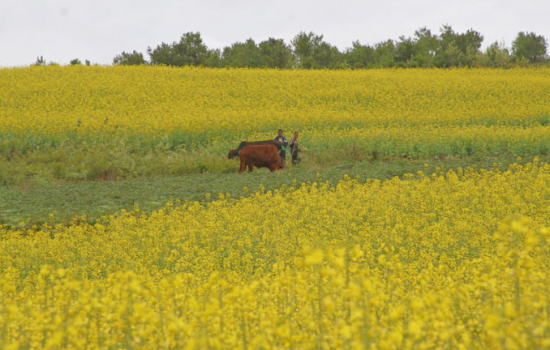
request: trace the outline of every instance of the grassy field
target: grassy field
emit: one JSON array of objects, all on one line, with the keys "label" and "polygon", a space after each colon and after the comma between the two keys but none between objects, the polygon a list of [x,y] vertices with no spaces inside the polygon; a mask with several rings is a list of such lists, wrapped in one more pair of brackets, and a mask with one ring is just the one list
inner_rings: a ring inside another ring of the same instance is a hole
[{"label": "grassy field", "polygon": [[[237,174],[238,161],[225,160],[231,167],[232,172],[219,174],[213,173],[194,174],[178,176],[145,177],[116,181],[85,181],[81,182],[47,181],[28,183],[24,186],[8,186],[0,187],[0,223],[16,228],[26,228],[39,227],[45,224],[69,224],[77,215],[82,220],[93,223],[101,217],[116,213],[123,209],[132,211],[136,204],[145,212],[162,209],[169,201],[197,201],[204,202],[208,193],[215,200],[219,193],[228,194],[235,198],[246,196],[263,188],[267,190],[274,190],[284,186],[291,186],[302,183],[318,181],[328,181],[334,185],[346,175],[364,181],[368,179],[389,179],[409,173],[414,174],[421,171],[427,174],[437,173],[451,169],[471,167],[477,169],[507,169],[510,164],[517,163],[522,164],[533,160],[528,157],[524,158],[507,155],[496,157],[453,157],[441,159],[422,159],[392,158],[358,162],[342,161],[333,165],[318,166],[313,164],[308,164],[308,155],[303,155],[304,161],[300,166],[289,166],[280,172],[273,174],[266,169],[256,170],[251,174]],[[550,162],[550,156],[541,155],[540,160]]]},{"label": "grassy field", "polygon": [[[0,69],[0,350],[7,349],[460,349],[550,349],[550,155],[550,69],[495,69],[324,71],[82,66]],[[278,128],[301,131],[300,144],[307,147],[300,164],[272,173],[264,169],[238,175],[238,161],[226,159],[227,150],[242,141],[272,138]]]}]

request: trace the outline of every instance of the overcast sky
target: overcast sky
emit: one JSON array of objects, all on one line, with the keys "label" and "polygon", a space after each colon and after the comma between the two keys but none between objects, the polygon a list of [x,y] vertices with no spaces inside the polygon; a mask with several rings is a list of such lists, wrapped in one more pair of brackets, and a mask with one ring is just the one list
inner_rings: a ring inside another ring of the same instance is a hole
[{"label": "overcast sky", "polygon": [[199,32],[208,48],[220,48],[252,37],[257,43],[271,37],[284,39],[288,43],[300,30],[324,35],[325,40],[343,50],[351,46],[353,41],[358,40],[363,44],[372,44],[389,39],[397,40],[401,35],[412,36],[417,28],[426,27],[437,33],[443,24],[450,24],[456,32],[463,32],[471,28],[484,35],[484,47],[495,41],[503,41],[509,47],[519,31],[531,31],[550,39],[550,0],[384,0],[380,1],[338,0],[270,0],[84,0],[0,0],[0,66],[19,66],[32,64],[39,55],[46,60],[66,64],[72,59],[89,60],[93,63],[111,64],[114,56],[124,51],[138,50],[147,58],[146,49],[164,42],[171,43],[178,40],[186,32]]}]

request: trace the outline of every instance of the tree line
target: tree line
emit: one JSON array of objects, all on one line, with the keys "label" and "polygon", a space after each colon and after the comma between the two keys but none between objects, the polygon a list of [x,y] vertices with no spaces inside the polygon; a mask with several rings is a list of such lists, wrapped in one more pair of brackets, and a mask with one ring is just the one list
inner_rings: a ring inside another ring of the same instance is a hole
[{"label": "tree line", "polygon": [[[531,65],[550,64],[550,59],[547,53],[548,43],[546,38],[533,32],[519,32],[509,48],[496,41],[481,51],[484,36],[471,28],[463,33],[456,32],[450,25],[443,25],[437,34],[425,27],[416,30],[412,37],[401,36],[398,40],[389,40],[370,45],[354,41],[352,47],[342,51],[324,40],[323,35],[301,32],[293,38],[289,45],[282,39],[271,38],[257,43],[252,39],[235,43],[222,49],[210,49],[204,43],[199,32],[189,32],[182,35],[179,41],[171,43],[163,43],[153,48],[149,46],[147,50],[148,60],[141,51],[123,52],[113,58],[113,65],[158,65],[181,66],[270,68],[288,69],[292,68],[313,69],[349,69],[402,67],[406,68],[421,67],[425,68],[434,67],[442,68],[455,67],[506,67],[516,65]],[[76,58],[70,64],[82,64]]]}]

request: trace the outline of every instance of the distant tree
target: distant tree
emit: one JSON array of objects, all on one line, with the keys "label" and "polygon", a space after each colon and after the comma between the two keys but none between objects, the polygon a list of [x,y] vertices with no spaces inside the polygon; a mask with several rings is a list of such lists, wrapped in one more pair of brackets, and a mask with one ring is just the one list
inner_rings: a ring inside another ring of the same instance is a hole
[{"label": "distant tree", "polygon": [[323,41],[322,43],[315,48],[314,53],[314,68],[321,69],[325,68],[332,69],[336,69],[343,68],[344,66],[343,54],[339,51],[337,47]]},{"label": "distant tree", "polygon": [[512,44],[512,58],[514,62],[525,60],[529,63],[539,63],[545,61],[547,58],[547,48],[548,44],[545,37],[537,35],[533,32],[528,33],[520,32]]},{"label": "distant tree", "polygon": [[312,32],[306,34],[305,32],[301,32],[295,36],[291,42],[296,59],[296,63],[299,68],[313,68],[314,64],[314,58],[313,58],[315,49],[320,45],[323,40],[323,35],[317,35]]},{"label": "distant tree", "polygon": [[503,43],[494,42],[493,44],[489,45],[485,51],[485,59],[484,66],[497,67],[502,67],[507,66],[510,62],[510,54],[508,50]]},{"label": "distant tree", "polygon": [[478,56],[479,50],[483,41],[483,36],[478,32],[471,29],[462,34],[457,33],[448,25],[444,25],[441,29],[441,33],[438,40],[439,44],[434,57],[434,64],[439,67],[464,66],[470,66],[474,64]]},{"label": "distant tree", "polygon": [[465,54],[468,54],[468,51],[475,51],[479,50],[483,41],[484,37],[478,32],[472,29],[468,29],[465,33],[457,35],[455,42],[459,50]]},{"label": "distant tree", "polygon": [[401,36],[396,44],[395,52],[395,61],[399,66],[404,67],[409,67],[414,66],[413,59],[416,54],[417,48],[416,43],[413,39],[404,37],[406,36]]},{"label": "distant tree", "polygon": [[207,47],[203,42],[199,32],[195,33],[190,32],[183,34],[179,42],[174,42],[171,44],[162,43],[153,50],[150,46],[147,51],[150,57],[151,64],[163,64],[177,66],[195,65],[194,66],[204,65],[207,61],[209,52]]},{"label": "distant tree", "polygon": [[249,39],[243,43],[238,42],[224,48],[222,56],[223,65],[230,67],[241,67],[239,68],[247,67],[252,68],[261,66],[260,55],[259,49],[253,39]]},{"label": "distant tree", "polygon": [[77,58],[74,59],[70,61],[70,65],[80,65],[83,63]]},{"label": "distant tree", "polygon": [[147,52],[150,57],[150,63],[154,65],[162,64],[169,65],[179,66],[184,64],[183,61],[175,49],[174,45],[163,42],[154,49],[148,46]]},{"label": "distant tree", "polygon": [[392,39],[379,43],[374,46],[374,50],[377,64],[378,67],[394,67],[395,65],[396,47]]},{"label": "distant tree", "polygon": [[367,45],[363,45],[358,41],[352,42],[352,48],[347,50],[344,54],[345,60],[347,65],[351,68],[357,69],[358,68],[368,68],[374,66],[376,63],[375,51],[371,46]]},{"label": "distant tree", "polygon": [[415,53],[413,59],[415,66],[422,67],[432,67],[434,63],[433,60],[439,45],[438,40],[438,36],[432,34],[430,30],[424,27],[415,31],[414,35],[415,49]]},{"label": "distant tree", "polygon": [[208,50],[208,56],[204,64],[207,67],[221,67],[223,66],[222,55],[220,50],[218,49]]},{"label": "distant tree", "polygon": [[114,65],[138,65],[145,64],[147,63],[144,58],[142,53],[140,53],[134,50],[132,53],[127,53],[123,51],[121,54],[114,57],[113,62]]},{"label": "distant tree", "polygon": [[91,62],[87,59],[85,61],[85,65],[87,66],[91,66]]},{"label": "distant tree", "polygon": [[46,62],[44,58],[42,57],[44,56],[38,56],[36,62],[32,65],[39,66],[45,66],[46,64]]},{"label": "distant tree", "polygon": [[283,39],[268,38],[270,39],[259,43],[258,47],[259,51],[260,61],[260,66],[268,68],[279,68],[283,69],[287,68],[291,68],[293,63],[293,58],[292,51],[291,47],[286,44]]},{"label": "distant tree", "polygon": [[296,36],[295,36],[291,43],[293,47],[296,58],[296,63],[299,68],[313,69],[332,68],[342,68],[344,65],[344,56],[337,48],[323,41],[323,35],[317,35],[311,32],[309,33],[301,32]]}]

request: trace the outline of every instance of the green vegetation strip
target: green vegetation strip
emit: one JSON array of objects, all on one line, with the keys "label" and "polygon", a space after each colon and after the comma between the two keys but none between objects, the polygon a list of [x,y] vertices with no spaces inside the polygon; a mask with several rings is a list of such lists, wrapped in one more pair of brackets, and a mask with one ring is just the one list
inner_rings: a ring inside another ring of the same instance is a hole
[{"label": "green vegetation strip", "polygon": [[[85,220],[92,223],[102,216],[115,214],[123,209],[130,210],[137,204],[146,212],[159,209],[172,200],[188,200],[205,201],[209,196],[215,200],[219,193],[230,194],[235,199],[261,189],[272,190],[285,186],[291,186],[310,181],[327,182],[335,183],[347,175],[364,180],[368,178],[387,179],[407,173],[415,174],[418,170],[428,174],[444,172],[449,169],[472,167],[479,169],[499,169],[504,170],[512,163],[527,163],[533,158],[517,158],[511,155],[504,155],[496,157],[475,157],[413,160],[404,158],[391,158],[372,161],[352,162],[344,161],[324,167],[317,165],[304,163],[294,167],[290,166],[278,172],[271,173],[265,169],[255,169],[253,173],[237,174],[238,162],[227,161],[235,170],[231,173],[209,173],[172,177],[147,177],[118,181],[59,182],[45,181],[18,187],[14,186],[0,187],[0,224],[21,228],[29,228],[35,225],[69,223],[77,216],[81,216],[80,220]],[[550,161],[550,156],[539,156],[540,161]]]}]

